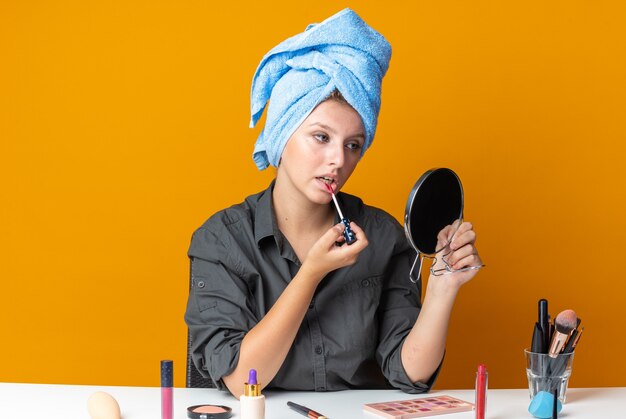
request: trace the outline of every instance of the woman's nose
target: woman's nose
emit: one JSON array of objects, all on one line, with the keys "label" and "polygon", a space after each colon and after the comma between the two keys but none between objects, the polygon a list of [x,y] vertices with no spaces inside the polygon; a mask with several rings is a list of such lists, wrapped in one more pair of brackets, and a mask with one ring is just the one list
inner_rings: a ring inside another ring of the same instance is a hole
[{"label": "woman's nose", "polygon": [[334,144],[328,148],[328,156],[329,163],[337,167],[341,167],[344,165],[345,155],[345,149],[342,144]]}]

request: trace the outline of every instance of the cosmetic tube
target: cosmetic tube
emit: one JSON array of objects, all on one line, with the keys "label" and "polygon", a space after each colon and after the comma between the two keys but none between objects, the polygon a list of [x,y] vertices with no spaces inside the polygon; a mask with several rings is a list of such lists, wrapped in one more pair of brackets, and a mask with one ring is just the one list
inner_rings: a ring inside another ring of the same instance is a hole
[{"label": "cosmetic tube", "polygon": [[261,394],[261,387],[257,380],[257,375],[256,370],[251,369],[249,373],[249,379],[244,385],[244,394],[240,397],[241,419],[265,419],[265,396]]},{"label": "cosmetic tube", "polygon": [[161,360],[161,405],[162,419],[172,419],[173,409],[173,361],[169,360]]},{"label": "cosmetic tube", "polygon": [[481,364],[478,366],[478,370],[476,374],[476,390],[475,403],[476,419],[484,419],[486,410],[486,393],[488,385],[488,376],[487,371],[485,365]]}]

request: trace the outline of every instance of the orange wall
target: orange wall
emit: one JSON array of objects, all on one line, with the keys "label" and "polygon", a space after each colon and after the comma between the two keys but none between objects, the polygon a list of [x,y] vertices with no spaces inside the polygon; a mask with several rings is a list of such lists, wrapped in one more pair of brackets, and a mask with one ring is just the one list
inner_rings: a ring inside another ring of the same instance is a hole
[{"label": "orange wall", "polygon": [[[158,360],[173,357],[178,371],[174,384],[183,387],[186,333],[183,317],[188,285],[187,249],[191,233],[210,214],[267,186],[273,172],[258,173],[250,157],[258,129],[248,130],[250,81],[259,60],[274,44],[345,7],[334,2],[272,2],[146,1],[4,1],[0,5],[0,325],[4,337],[0,346],[0,381],[158,386]],[[488,267],[462,290],[453,314],[446,361],[438,388],[471,388],[477,363],[487,363],[492,387],[524,387],[525,379],[522,349],[529,344],[538,298],[550,299],[552,316],[569,307],[578,311],[586,327],[573,369],[572,386],[626,386],[626,365],[622,359],[626,338],[616,323],[623,318],[625,286],[622,262],[626,232],[623,164],[626,135],[626,7],[623,1],[528,1],[521,2],[455,1],[353,2],[349,5],[389,39],[395,50],[385,85],[378,137],[345,189],[401,218],[410,187],[428,167],[451,166],[462,178],[466,193],[466,217],[476,225],[482,255]]]}]

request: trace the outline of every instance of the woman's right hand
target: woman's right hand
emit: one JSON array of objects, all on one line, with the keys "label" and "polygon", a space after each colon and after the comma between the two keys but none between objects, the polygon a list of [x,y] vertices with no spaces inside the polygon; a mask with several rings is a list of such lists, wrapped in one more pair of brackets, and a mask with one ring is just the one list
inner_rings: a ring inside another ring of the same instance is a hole
[{"label": "woman's right hand", "polygon": [[343,223],[338,223],[328,230],[311,248],[305,259],[301,268],[306,270],[313,276],[322,279],[328,273],[339,268],[351,265],[355,263],[360,252],[368,246],[368,240],[363,230],[355,223],[351,221],[350,226],[357,239],[353,244],[337,246],[336,243],[344,241],[343,233],[344,227]]}]

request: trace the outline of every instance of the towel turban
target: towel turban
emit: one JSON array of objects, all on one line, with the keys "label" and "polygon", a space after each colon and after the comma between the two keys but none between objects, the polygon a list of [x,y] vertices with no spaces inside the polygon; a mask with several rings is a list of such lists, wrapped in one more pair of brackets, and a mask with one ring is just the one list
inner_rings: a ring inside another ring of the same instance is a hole
[{"label": "towel turban", "polygon": [[282,152],[289,138],[316,106],[327,98],[334,90],[338,90],[346,100],[360,115],[365,131],[365,140],[361,156],[373,142],[381,102],[380,97],[382,79],[388,68],[391,55],[391,47],[384,37],[369,26],[353,10],[345,9],[320,23],[309,25],[304,32],[287,39],[272,49],[264,56],[253,77],[251,92],[251,115],[250,128],[255,126],[269,102],[265,125],[256,142],[252,157],[260,171],[271,165],[278,166]]}]

